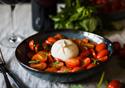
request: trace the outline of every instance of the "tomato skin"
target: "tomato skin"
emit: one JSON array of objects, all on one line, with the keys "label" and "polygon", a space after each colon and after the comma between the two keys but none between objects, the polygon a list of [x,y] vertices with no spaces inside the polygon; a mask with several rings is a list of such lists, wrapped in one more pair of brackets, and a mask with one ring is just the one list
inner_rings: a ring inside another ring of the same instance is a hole
[{"label": "tomato skin", "polygon": [[83,50],[81,54],[80,55],[81,58],[84,58],[91,54],[91,51],[89,50]]},{"label": "tomato skin", "polygon": [[76,67],[72,69],[71,72],[76,72],[81,70],[81,68],[80,67]]},{"label": "tomato skin", "polygon": [[49,68],[45,69],[45,71],[50,72],[56,72],[58,70],[54,67],[47,67]]},{"label": "tomato skin", "polygon": [[83,63],[82,67],[83,69],[88,65],[91,63],[91,59],[88,57],[84,59],[83,58]]},{"label": "tomato skin", "polygon": [[45,63],[40,63],[36,64],[30,64],[30,67],[41,70],[44,70],[47,66],[47,64]]},{"label": "tomato skin", "polygon": [[48,44],[52,44],[56,42],[57,40],[53,37],[48,37],[48,38],[45,42]]},{"label": "tomato skin", "polygon": [[108,56],[108,52],[109,53],[107,49],[105,49],[101,50],[99,53],[98,51],[97,58],[101,58],[105,56]]},{"label": "tomato skin", "polygon": [[77,58],[72,58],[65,61],[67,67],[71,68],[78,67],[80,65],[80,61],[79,57],[75,57]]},{"label": "tomato skin", "polygon": [[96,66],[97,65],[92,63],[90,64],[86,67],[87,70],[92,68]]},{"label": "tomato skin", "polygon": [[30,40],[29,43],[29,48],[32,50],[34,50],[34,40]]},{"label": "tomato skin", "polygon": [[46,62],[47,61],[47,57],[46,52],[42,51],[39,51],[39,52],[35,54],[32,58],[32,60],[40,60],[40,62]]},{"label": "tomato skin", "polygon": [[106,48],[106,44],[104,43],[99,43],[101,44],[97,44],[96,47],[96,51],[98,52]]},{"label": "tomato skin", "polygon": [[104,62],[108,60],[108,56],[103,56],[105,57],[98,58],[99,61]]},{"label": "tomato skin", "polygon": [[110,81],[107,88],[121,88],[121,84],[120,81],[116,80],[112,80],[111,83]]}]

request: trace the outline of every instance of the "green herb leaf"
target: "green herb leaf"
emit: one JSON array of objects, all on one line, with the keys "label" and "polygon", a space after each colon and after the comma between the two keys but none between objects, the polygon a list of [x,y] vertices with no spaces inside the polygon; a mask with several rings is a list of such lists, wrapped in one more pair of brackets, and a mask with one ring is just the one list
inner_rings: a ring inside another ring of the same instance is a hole
[{"label": "green herb leaf", "polygon": [[41,61],[39,60],[32,60],[27,63],[34,64],[39,63]]}]

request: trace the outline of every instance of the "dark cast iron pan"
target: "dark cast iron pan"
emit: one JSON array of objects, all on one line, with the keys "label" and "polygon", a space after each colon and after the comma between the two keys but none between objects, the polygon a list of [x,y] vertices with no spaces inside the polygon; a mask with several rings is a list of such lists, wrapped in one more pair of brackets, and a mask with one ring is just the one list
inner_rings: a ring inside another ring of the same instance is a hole
[{"label": "dark cast iron pan", "polygon": [[45,40],[48,36],[52,36],[56,34],[56,33],[60,33],[69,38],[78,38],[78,39],[86,37],[93,41],[97,43],[105,42],[110,53],[109,58],[109,60],[112,53],[113,49],[112,51],[112,46],[111,42],[107,39],[98,35],[91,33],[82,31],[78,31],[64,30],[58,31],[60,30],[56,31],[58,30],[52,30],[54,31],[49,31],[42,33],[38,33],[27,38],[22,42],[20,43],[16,49],[15,54],[18,61],[20,65],[24,68],[29,72],[34,75],[42,79],[54,82],[73,82],[85,79],[91,76],[93,76],[104,69],[105,66],[108,61],[100,64],[100,65],[97,66],[91,69],[83,71],[71,73],[55,73],[51,72],[53,73],[42,71],[40,71],[36,69],[34,69],[28,66],[28,64],[27,64],[30,59],[27,57],[28,47],[28,42],[32,39],[33,39],[37,41],[41,41],[41,42]]}]

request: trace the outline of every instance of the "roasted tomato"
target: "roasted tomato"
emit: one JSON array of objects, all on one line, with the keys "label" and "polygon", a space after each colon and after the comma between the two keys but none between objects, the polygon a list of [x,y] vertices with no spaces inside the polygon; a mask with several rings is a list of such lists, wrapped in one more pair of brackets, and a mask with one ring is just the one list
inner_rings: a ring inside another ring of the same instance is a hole
[{"label": "roasted tomato", "polygon": [[82,60],[82,67],[83,69],[88,65],[91,63],[91,59],[88,57]]},{"label": "roasted tomato", "polygon": [[52,67],[54,67],[58,69],[60,69],[63,65],[64,67],[64,63],[62,62],[57,61],[52,63]]},{"label": "roasted tomato", "polygon": [[45,71],[50,72],[57,72],[57,69],[54,67],[47,67],[49,68],[45,69]]},{"label": "roasted tomato", "polygon": [[90,55],[91,53],[91,51],[89,50],[83,50],[80,55],[81,58],[84,58]]},{"label": "roasted tomato", "polygon": [[53,37],[58,40],[64,38],[64,36],[60,34],[57,34]]},{"label": "roasted tomato", "polygon": [[121,84],[120,81],[116,80],[112,80],[111,83],[110,81],[107,87],[108,88],[121,88]]},{"label": "roasted tomato", "polygon": [[97,44],[95,50],[96,48],[97,53],[98,52],[106,48],[106,47],[105,43],[99,43],[101,44]]},{"label": "roasted tomato", "polygon": [[61,67],[61,69],[56,72],[62,73],[71,72],[71,68],[69,68],[65,66]]},{"label": "roasted tomato", "polygon": [[86,68],[86,69],[90,69],[96,66],[96,64],[93,63],[89,64]]},{"label": "roasted tomato", "polygon": [[41,51],[40,51],[32,57],[32,60],[40,60],[40,62],[44,62],[47,61],[47,52]]},{"label": "roasted tomato", "polygon": [[47,66],[47,64],[45,63],[39,63],[35,64],[30,64],[30,67],[41,70],[44,70]]},{"label": "roasted tomato", "polygon": [[67,67],[72,68],[80,66],[80,58],[78,57],[74,58],[72,58],[65,61]]},{"label": "roasted tomato", "polygon": [[101,50],[101,51],[97,53],[97,58],[101,58],[108,55],[108,53],[109,53],[107,49],[105,49]]},{"label": "roasted tomato", "polygon": [[46,43],[51,45],[52,44],[56,42],[57,40],[53,37],[47,37],[49,38],[45,41]]},{"label": "roasted tomato", "polygon": [[30,40],[32,41],[29,41],[29,48],[33,51],[38,52],[39,44],[35,44],[34,40]]},{"label": "roasted tomato", "polygon": [[102,62],[104,62],[108,60],[108,56],[103,56],[105,57],[97,58],[97,59]]},{"label": "roasted tomato", "polygon": [[76,72],[81,70],[81,67],[75,67],[69,72]]}]

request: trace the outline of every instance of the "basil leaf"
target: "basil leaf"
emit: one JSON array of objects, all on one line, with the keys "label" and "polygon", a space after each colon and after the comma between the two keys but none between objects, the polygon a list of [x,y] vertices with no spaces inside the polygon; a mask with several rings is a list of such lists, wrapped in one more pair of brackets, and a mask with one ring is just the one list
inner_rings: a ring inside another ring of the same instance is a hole
[{"label": "basil leaf", "polygon": [[41,61],[39,60],[32,60],[27,63],[34,64],[39,63]]}]

